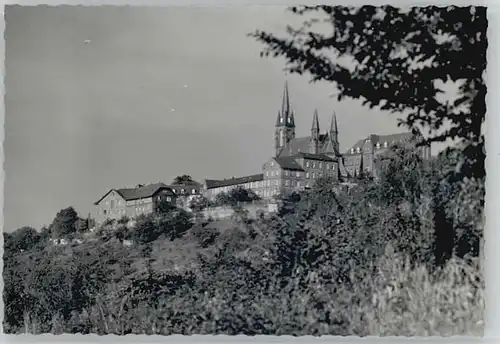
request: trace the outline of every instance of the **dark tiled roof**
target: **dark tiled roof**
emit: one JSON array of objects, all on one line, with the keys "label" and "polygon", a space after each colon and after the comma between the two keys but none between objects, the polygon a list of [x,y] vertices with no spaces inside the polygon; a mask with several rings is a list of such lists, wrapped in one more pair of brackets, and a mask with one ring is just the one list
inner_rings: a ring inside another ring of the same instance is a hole
[{"label": "dark tiled roof", "polygon": [[214,180],[206,179],[205,181],[207,189],[210,189],[220,187],[230,186],[247,183],[251,182],[262,181],[264,178],[262,172],[261,174],[257,174],[248,176],[233,178],[221,180]]},{"label": "dark tiled roof", "polygon": [[394,143],[408,143],[414,140],[414,135],[410,132],[405,132],[403,133],[392,134],[386,135],[382,135],[372,134],[366,138],[361,139],[356,142],[352,147],[346,151],[346,154],[351,154],[351,149],[355,150],[358,148],[362,149],[368,138],[374,146],[378,143],[383,147],[384,143],[387,142],[388,146]]},{"label": "dark tiled roof", "polygon": [[325,161],[336,161],[336,160],[324,154],[319,154],[305,153],[301,152],[294,155],[294,157],[302,157],[307,159]]},{"label": "dark tiled roof", "polygon": [[273,158],[276,162],[282,169],[300,171],[304,171],[300,164],[296,162],[295,158],[291,156],[284,156],[286,157],[281,157]]},{"label": "dark tiled roof", "polygon": [[169,187],[183,187],[181,186],[190,187],[202,187],[202,184],[196,181],[192,180],[193,181],[188,181],[176,184],[174,183],[170,184]]},{"label": "dark tiled roof", "polygon": [[191,182],[182,183],[178,184],[172,184],[167,187],[171,188],[173,190],[178,191],[182,189],[188,190],[192,191],[190,190],[196,189],[194,190],[199,190],[203,187],[202,184],[199,183],[195,181],[191,181]]},{"label": "dark tiled roof", "polygon": [[173,191],[164,183],[156,183],[154,184],[147,185],[134,188],[113,189],[109,191],[96,202],[93,204],[97,204],[96,205],[112,191],[116,191],[123,199],[127,201],[132,200],[145,198],[149,198],[153,196],[161,189],[165,189],[169,190],[172,195],[174,195]]},{"label": "dark tiled roof", "polygon": [[[284,147],[282,151],[279,155],[280,157],[296,155],[298,153],[306,153],[310,152],[310,143],[311,137],[309,136],[303,137],[295,138],[289,142],[287,146]],[[320,153],[325,153],[327,148],[329,147],[329,142],[328,138],[329,138],[328,134],[320,134],[319,149]]]},{"label": "dark tiled roof", "polygon": [[290,156],[302,151],[308,152],[309,150],[309,145],[310,137],[299,137],[301,138],[296,138],[290,141],[287,146],[285,146],[280,155],[280,157],[289,156]]}]

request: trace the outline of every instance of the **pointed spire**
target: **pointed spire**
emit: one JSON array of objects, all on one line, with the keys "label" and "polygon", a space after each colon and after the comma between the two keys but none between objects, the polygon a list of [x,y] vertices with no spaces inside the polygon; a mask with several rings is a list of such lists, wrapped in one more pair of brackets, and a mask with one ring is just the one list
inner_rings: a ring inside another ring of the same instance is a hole
[{"label": "pointed spire", "polygon": [[311,130],[313,131],[317,131],[319,134],[319,122],[317,109],[315,109],[313,116],[313,121]]},{"label": "pointed spire", "polygon": [[281,111],[285,118],[288,117],[290,110],[290,104],[288,88],[288,83],[289,82],[285,81],[284,91],[283,92],[282,107]]},{"label": "pointed spire", "polygon": [[330,132],[334,133],[338,133],[338,127],[336,115],[336,113],[334,110],[332,117],[331,125],[330,128]]}]

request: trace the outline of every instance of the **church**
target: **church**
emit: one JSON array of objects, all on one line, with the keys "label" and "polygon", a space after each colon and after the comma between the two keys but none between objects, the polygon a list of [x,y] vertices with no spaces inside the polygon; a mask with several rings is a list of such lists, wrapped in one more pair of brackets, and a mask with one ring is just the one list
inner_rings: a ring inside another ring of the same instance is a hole
[{"label": "church", "polygon": [[[362,173],[369,173],[376,176],[375,160],[377,156],[387,151],[391,145],[396,144],[410,145],[414,147],[421,138],[409,132],[386,135],[371,134],[364,138],[359,139],[355,144],[343,153],[340,152],[338,123],[335,112],[333,112],[329,128],[322,133],[320,127],[317,110],[313,112],[310,136],[296,137],[295,130],[295,114],[290,102],[288,84],[285,82],[281,108],[278,112],[275,125],[274,146],[275,155],[262,165],[262,173],[249,176],[219,180],[205,179],[204,186],[206,197],[212,200],[218,193],[227,192],[236,187],[242,187],[253,190],[256,194],[265,199],[288,192],[310,188],[318,177],[331,176],[339,180],[347,180],[355,178]],[[429,146],[419,148],[423,158],[429,158],[431,153]]]}]

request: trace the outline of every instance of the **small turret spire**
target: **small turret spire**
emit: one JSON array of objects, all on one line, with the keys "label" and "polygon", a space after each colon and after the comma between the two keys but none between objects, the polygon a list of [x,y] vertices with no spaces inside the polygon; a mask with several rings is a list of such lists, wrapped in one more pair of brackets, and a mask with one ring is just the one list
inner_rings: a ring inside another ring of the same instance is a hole
[{"label": "small turret spire", "polygon": [[332,119],[330,128],[330,132],[333,133],[338,133],[338,127],[336,115],[336,113],[334,110],[332,117]]},{"label": "small turret spire", "polygon": [[319,150],[320,136],[319,122],[318,115],[316,108],[313,115],[313,121],[311,130],[310,147],[310,153],[314,154],[318,154]]},{"label": "small turret spire", "polygon": [[276,123],[276,127],[280,126],[282,124],[281,121],[282,116],[281,115],[281,111],[278,111]]},{"label": "small turret spire", "polygon": [[317,131],[319,134],[319,122],[317,109],[315,109],[313,116],[313,121],[311,130],[313,131]]},{"label": "small turret spire", "polygon": [[293,109],[290,113],[289,122],[289,124],[291,127],[295,127],[294,114]]}]

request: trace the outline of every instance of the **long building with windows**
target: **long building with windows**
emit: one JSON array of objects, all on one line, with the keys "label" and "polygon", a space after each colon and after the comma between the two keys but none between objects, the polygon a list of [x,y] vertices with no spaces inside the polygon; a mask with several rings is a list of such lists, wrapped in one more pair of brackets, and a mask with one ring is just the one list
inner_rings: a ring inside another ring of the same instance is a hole
[{"label": "long building with windows", "polygon": [[[333,113],[330,125],[327,131],[321,134],[318,112],[314,110],[310,136],[296,137],[295,132],[295,113],[291,106],[289,96],[287,83],[285,83],[281,108],[278,113],[275,126],[275,155],[263,164],[261,173],[249,176],[219,180],[207,179],[204,184],[205,195],[210,199],[215,198],[220,192],[227,192],[236,187],[243,187],[251,190],[264,199],[295,190],[301,190],[311,187],[318,178],[327,175],[341,180],[348,180],[357,176],[364,171],[376,175],[376,168],[375,163],[377,156],[386,152],[394,144],[415,145],[422,138],[410,132],[386,135],[372,134],[365,138],[360,139],[344,153],[340,152],[338,123],[335,112]],[[418,147],[424,159],[431,156],[430,146]]]},{"label": "long building with windows", "polygon": [[134,188],[111,189],[93,204],[96,206],[95,211],[94,218],[97,224],[101,223],[108,219],[112,219],[117,220],[123,217],[132,218],[142,214],[146,215],[155,211],[161,201],[166,201],[175,204],[177,196],[170,187],[162,183],[158,183],[147,185],[138,185]]}]

